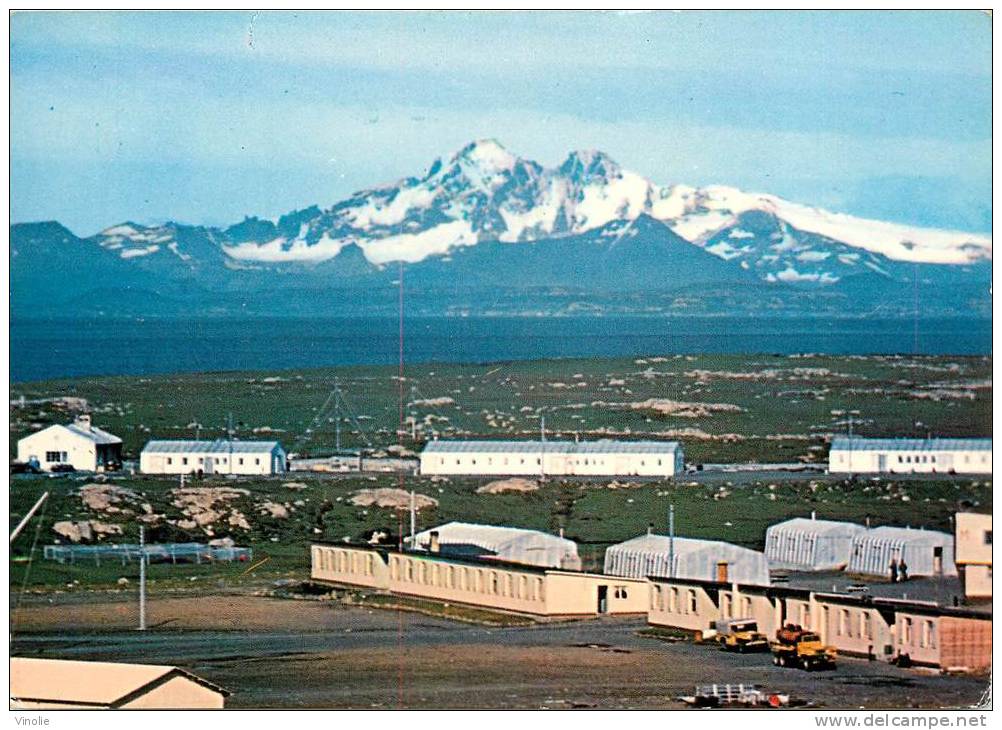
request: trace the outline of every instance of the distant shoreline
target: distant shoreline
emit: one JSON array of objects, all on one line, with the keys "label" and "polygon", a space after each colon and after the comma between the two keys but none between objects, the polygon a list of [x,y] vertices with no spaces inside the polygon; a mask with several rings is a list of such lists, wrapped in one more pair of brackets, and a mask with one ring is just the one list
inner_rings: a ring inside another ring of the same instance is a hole
[{"label": "distant shoreline", "polygon": [[[991,356],[992,346],[991,319],[973,316],[919,319],[917,343],[914,320],[897,318],[759,317],[605,315],[601,316],[439,316],[408,316],[405,322],[405,362],[464,364],[580,358],[611,358],[683,354],[770,354]],[[206,372],[280,370],[396,364],[399,352],[397,316],[364,317],[180,318],[12,318],[10,333],[10,383],[21,383],[89,376],[144,375]]]}]

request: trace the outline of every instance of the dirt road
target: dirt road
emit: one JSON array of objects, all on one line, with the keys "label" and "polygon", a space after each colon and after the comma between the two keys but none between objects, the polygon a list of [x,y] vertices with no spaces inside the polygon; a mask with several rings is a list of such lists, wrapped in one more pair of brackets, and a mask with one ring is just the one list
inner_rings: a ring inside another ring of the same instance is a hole
[{"label": "dirt road", "polygon": [[813,674],[773,667],[767,655],[733,655],[690,643],[665,643],[635,634],[645,625],[642,619],[607,619],[511,628],[488,628],[396,611],[344,607],[336,603],[235,596],[175,597],[150,602],[148,632],[134,631],[136,610],[133,601],[56,595],[57,602],[30,596],[14,615],[13,653],[20,655],[178,664],[232,690],[229,707],[329,707],[538,708],[542,707],[663,708],[680,707],[674,698],[705,682],[753,682],[831,708],[941,706],[971,706],[979,701],[988,681],[982,678],[944,677],[920,670],[903,670],[880,663],[842,658],[837,671]]}]

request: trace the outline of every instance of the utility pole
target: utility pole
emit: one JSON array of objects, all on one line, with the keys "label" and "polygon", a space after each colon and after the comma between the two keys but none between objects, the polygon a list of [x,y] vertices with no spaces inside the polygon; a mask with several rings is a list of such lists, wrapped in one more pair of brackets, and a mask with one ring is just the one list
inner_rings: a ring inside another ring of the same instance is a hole
[{"label": "utility pole", "polygon": [[140,567],[139,590],[139,631],[146,631],[146,557],[144,528],[141,524],[139,528]]},{"label": "utility pole", "polygon": [[48,498],[50,492],[46,491],[36,502],[35,504],[16,527],[10,534],[10,543],[11,545],[35,513],[41,506],[44,501]]},{"label": "utility pole", "polygon": [[416,496],[414,490],[411,490],[410,495],[410,527],[411,549],[415,549],[415,543],[414,543],[416,532]]},{"label": "utility pole", "polygon": [[545,455],[546,449],[545,445],[546,441],[545,428],[545,415],[541,414],[540,430],[541,442],[540,465],[540,480],[541,482],[545,481]]},{"label": "utility pole", "polygon": [[334,408],[335,430],[336,441],[335,446],[335,453],[340,453],[341,449],[341,442],[340,423],[341,419],[340,412],[340,403],[341,399],[338,378],[335,376],[334,395],[335,399]]},{"label": "utility pole", "polygon": [[674,507],[673,503],[669,505],[669,577],[673,578],[675,573],[674,560],[675,556],[674,543],[675,532]]}]

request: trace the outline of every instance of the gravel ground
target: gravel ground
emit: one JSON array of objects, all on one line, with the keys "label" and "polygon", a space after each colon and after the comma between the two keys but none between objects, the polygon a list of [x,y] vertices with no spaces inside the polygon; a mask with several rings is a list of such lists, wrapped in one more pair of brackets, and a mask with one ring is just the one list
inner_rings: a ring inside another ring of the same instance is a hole
[{"label": "gravel ground", "polygon": [[979,703],[988,685],[987,678],[942,676],[927,670],[904,670],[881,663],[842,658],[835,672],[810,673],[773,667],[767,654],[735,655],[687,642],[668,643],[636,635],[645,625],[642,619],[609,618],[511,628],[485,628],[406,612],[346,607],[336,603],[233,595],[181,596],[151,600],[148,609],[150,630],[142,634],[134,630],[137,613],[133,595],[65,594],[26,597],[12,617],[13,655],[179,664],[233,691],[228,707],[397,708],[678,708],[677,695],[691,692],[697,682],[752,682],[826,708],[968,707]]}]

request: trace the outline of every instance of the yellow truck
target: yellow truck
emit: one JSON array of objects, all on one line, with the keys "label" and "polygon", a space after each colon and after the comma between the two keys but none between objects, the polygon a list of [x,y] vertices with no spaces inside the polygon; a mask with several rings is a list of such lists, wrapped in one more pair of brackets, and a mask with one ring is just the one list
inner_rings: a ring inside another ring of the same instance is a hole
[{"label": "yellow truck", "polygon": [[739,653],[769,651],[769,643],[767,637],[758,630],[757,622],[753,619],[724,619],[715,621],[716,639],[723,650],[741,652]]},{"label": "yellow truck", "polygon": [[836,653],[834,647],[824,645],[817,633],[808,631],[797,625],[788,624],[777,631],[776,641],[771,644],[774,664],[781,667],[801,668],[807,671],[829,669],[834,669]]}]

